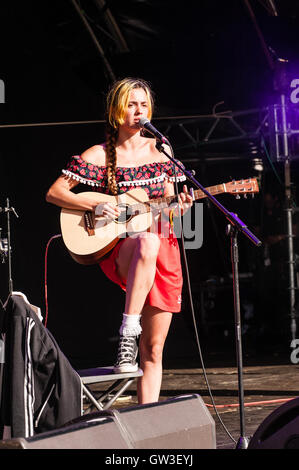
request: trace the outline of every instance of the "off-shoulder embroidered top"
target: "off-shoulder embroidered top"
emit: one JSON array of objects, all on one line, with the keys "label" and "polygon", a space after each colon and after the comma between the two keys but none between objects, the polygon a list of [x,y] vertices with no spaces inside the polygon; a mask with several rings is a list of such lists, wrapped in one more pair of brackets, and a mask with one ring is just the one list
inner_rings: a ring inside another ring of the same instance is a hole
[{"label": "off-shoulder embroidered top", "polygon": [[[169,161],[165,162],[159,162],[151,163],[137,167],[116,167],[116,179],[119,195],[141,185],[150,198],[164,197],[164,180],[174,182],[176,177],[178,182],[185,181],[186,177],[179,168],[175,166],[173,162]],[[62,172],[65,175],[72,178],[81,183],[91,186],[93,190],[108,194],[109,192],[107,181],[107,170],[106,166],[98,166],[85,161],[77,155],[72,157]],[[182,167],[183,163],[179,162]]]}]

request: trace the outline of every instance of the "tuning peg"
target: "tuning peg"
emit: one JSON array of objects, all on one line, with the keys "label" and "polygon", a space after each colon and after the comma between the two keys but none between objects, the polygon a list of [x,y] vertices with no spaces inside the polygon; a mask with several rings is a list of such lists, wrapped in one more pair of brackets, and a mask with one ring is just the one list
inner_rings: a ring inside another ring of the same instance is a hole
[{"label": "tuning peg", "polygon": [[242,195],[244,196],[244,199],[247,199],[247,194]]},{"label": "tuning peg", "polygon": [[235,198],[238,199],[240,199],[241,198],[239,194],[236,194]]}]

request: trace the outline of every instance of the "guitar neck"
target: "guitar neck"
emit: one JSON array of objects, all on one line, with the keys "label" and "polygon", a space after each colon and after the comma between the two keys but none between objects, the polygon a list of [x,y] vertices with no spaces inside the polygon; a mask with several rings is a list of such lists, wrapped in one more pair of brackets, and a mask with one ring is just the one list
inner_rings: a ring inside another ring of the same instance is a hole
[{"label": "guitar neck", "polygon": [[[171,196],[158,198],[154,200],[149,201],[148,204],[148,211],[150,211],[152,207],[157,205],[161,209],[168,207],[171,203],[179,201],[178,200],[178,198],[175,194]],[[212,195],[216,195],[225,192],[225,186],[224,184],[220,184],[218,185],[212,186],[205,189]],[[194,199],[196,200],[201,199],[207,197],[205,193],[201,190],[199,189],[194,191]]]}]

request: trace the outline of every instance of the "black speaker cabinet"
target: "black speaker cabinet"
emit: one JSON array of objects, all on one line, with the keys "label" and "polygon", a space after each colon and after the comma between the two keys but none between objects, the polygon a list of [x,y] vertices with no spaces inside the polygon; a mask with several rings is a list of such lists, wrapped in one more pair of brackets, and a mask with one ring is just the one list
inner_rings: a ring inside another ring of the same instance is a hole
[{"label": "black speaker cabinet", "polygon": [[282,405],[271,413],[262,423],[258,428],[249,442],[248,449],[299,449],[299,398],[296,398]]},{"label": "black speaker cabinet", "polygon": [[156,403],[119,409],[107,410],[86,415],[59,429],[37,435],[31,438],[17,438],[0,441],[0,448],[29,449],[185,449],[216,449],[215,425],[214,421],[200,396],[196,395],[187,395]]}]

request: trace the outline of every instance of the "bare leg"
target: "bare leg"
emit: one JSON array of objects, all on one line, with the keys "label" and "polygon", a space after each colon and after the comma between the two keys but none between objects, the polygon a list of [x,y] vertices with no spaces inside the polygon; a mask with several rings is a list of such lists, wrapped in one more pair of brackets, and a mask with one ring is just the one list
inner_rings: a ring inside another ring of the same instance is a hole
[{"label": "bare leg", "polygon": [[143,309],[142,316],[142,326],[143,330],[140,339],[139,347],[140,357],[140,365],[143,371],[143,376],[138,381],[137,389],[138,395],[138,400],[139,404],[151,403],[159,400],[160,391],[162,379],[162,362],[164,345],[168,333],[172,318],[172,313],[162,311],[155,307],[147,306]]},{"label": "bare leg", "polygon": [[154,234],[147,232],[134,237],[128,238],[121,247],[117,261],[118,270],[121,277],[126,280],[126,297],[125,314],[140,315],[142,311],[146,298],[153,284],[156,270],[156,261],[160,244],[159,238]]},{"label": "bare leg", "polygon": [[[155,234],[146,232],[127,239],[123,244],[120,250],[117,260],[118,271],[121,277],[126,280],[126,299],[125,314],[132,318],[142,314],[141,320],[142,332],[140,339],[140,355],[141,363],[140,365],[143,370],[143,377],[139,380],[138,387],[138,397],[139,403],[148,403],[158,401],[160,391],[162,376],[162,356],[164,344],[170,325],[172,314],[168,312],[164,312],[155,307],[149,306],[144,307],[145,300],[154,282],[156,270],[156,262],[160,245],[159,237]],[[129,358],[123,360],[123,355],[121,347],[115,370],[122,371],[129,371],[136,366]]]}]

